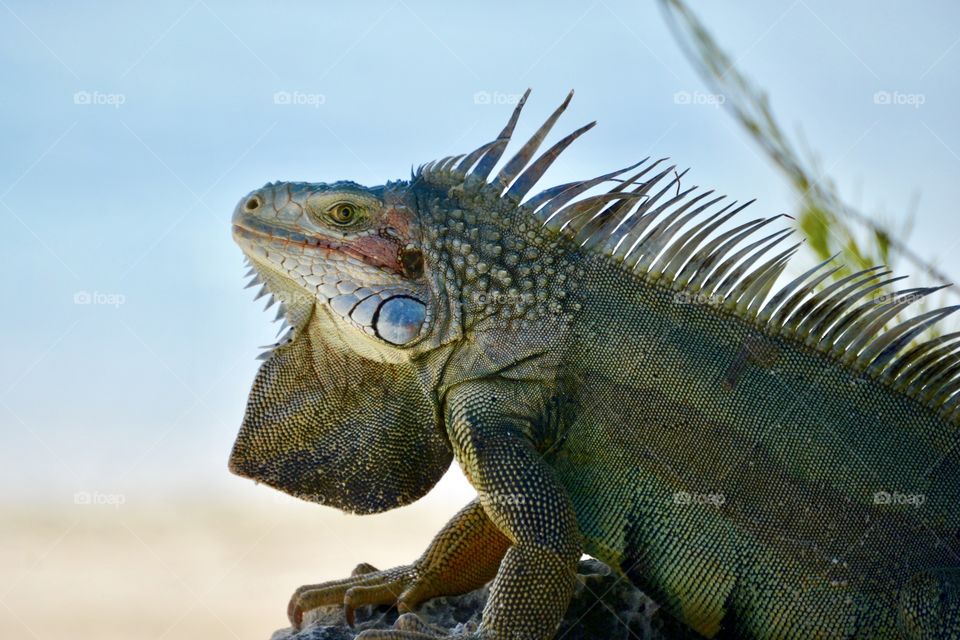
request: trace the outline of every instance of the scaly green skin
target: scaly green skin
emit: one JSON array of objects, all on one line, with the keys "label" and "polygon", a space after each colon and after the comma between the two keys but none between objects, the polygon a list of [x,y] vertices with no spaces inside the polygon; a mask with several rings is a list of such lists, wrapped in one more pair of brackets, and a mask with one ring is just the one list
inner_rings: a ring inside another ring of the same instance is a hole
[{"label": "scaly green skin", "polygon": [[[298,589],[288,611],[295,625],[310,608],[343,602],[348,612],[367,603],[397,603],[404,612],[433,596],[466,592],[495,577],[477,638],[551,638],[567,606],[580,553],[591,554],[616,568],[689,626],[707,637],[812,638],[957,637],[960,633],[960,561],[953,550],[960,520],[960,482],[955,419],[915,391],[908,392],[843,354],[829,355],[789,322],[780,327],[761,313],[689,300],[702,289],[630,267],[616,251],[603,251],[576,234],[588,225],[548,225],[493,185],[448,162],[420,171],[412,180],[370,189],[351,184],[269,184],[241,201],[235,214],[235,235],[269,290],[283,300],[293,334],[270,353],[257,378],[231,461],[232,470],[298,496],[354,512],[376,512],[411,502],[428,492],[454,457],[480,496],[457,515],[416,563],[383,572],[361,566],[352,578]],[[408,614],[393,631],[367,631],[362,638],[436,638],[439,633]],[[356,299],[337,299],[328,281],[351,282],[365,292]],[[343,226],[330,219],[329,206],[351,205],[354,219]],[[359,312],[364,295],[375,295],[379,311]]]}]

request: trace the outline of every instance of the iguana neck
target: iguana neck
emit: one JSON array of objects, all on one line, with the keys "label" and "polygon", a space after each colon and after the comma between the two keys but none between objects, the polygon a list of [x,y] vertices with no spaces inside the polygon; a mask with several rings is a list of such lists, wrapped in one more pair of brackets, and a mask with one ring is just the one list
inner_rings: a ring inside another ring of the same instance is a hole
[{"label": "iguana neck", "polygon": [[464,333],[498,329],[518,333],[543,324],[569,326],[580,306],[569,294],[583,278],[585,273],[577,254],[554,232],[543,228],[525,212],[481,185],[423,183],[415,186],[424,233],[424,245],[428,261],[458,301]]}]

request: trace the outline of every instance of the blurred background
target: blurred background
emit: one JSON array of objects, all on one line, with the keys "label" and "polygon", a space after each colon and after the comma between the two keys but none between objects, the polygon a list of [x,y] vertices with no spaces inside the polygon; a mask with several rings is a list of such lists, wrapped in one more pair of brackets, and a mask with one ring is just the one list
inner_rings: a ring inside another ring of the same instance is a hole
[{"label": "blurred background", "polygon": [[[840,245],[855,261],[887,257],[902,273],[959,274],[960,126],[960,5],[945,0],[917,6],[893,0],[752,0],[732,5],[690,0],[688,8],[729,56],[719,70],[698,72],[696,40],[682,41],[692,23],[666,20],[665,5],[654,0],[443,4],[404,0],[345,3],[216,1],[54,3],[0,0],[0,301],[0,637],[7,638],[265,639],[285,622],[286,599],[299,584],[343,577],[361,560],[383,568],[412,561],[472,491],[455,467],[426,499],[394,512],[361,518],[297,501],[228,474],[226,461],[258,363],[258,346],[272,342],[276,327],[244,288],[242,256],[230,239],[228,220],[238,198],[269,180],[351,180],[370,185],[408,176],[412,165],[473,149],[498,133],[523,89],[534,88],[517,136],[531,133],[572,87],[578,91],[559,132],[598,118],[600,125],[561,158],[548,177],[551,184],[595,175],[653,154],[694,168],[686,179],[741,199],[758,198],[753,214],[793,213],[811,240],[791,274]],[[771,96],[768,106],[781,129],[750,134],[737,92],[749,96],[738,73]],[[798,173],[769,148],[782,133],[808,164]]]}]

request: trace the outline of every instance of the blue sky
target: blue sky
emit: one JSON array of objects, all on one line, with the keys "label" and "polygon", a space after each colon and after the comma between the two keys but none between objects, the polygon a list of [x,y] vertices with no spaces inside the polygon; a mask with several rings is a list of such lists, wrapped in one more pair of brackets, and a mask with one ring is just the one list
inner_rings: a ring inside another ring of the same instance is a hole
[{"label": "blue sky", "polygon": [[[668,155],[692,169],[692,182],[716,187],[736,198],[759,197],[758,214],[796,211],[789,189],[722,109],[706,104],[677,104],[674,95],[706,91],[671,38],[656,4],[648,1],[433,3],[398,0],[363,3],[177,1],[162,3],[93,2],[75,4],[0,0],[0,193],[3,355],[0,359],[0,497],[42,496],[57,500],[78,490],[236,491],[243,483],[226,472],[225,463],[257,365],[257,346],[270,342],[276,329],[243,287],[240,253],[230,239],[228,217],[241,195],[271,179],[376,183],[407,176],[412,165],[479,146],[499,131],[510,112],[509,97],[534,88],[518,135],[531,132],[571,87],[578,92],[562,126],[563,131],[597,118],[601,124],[571,149],[549,176],[555,182],[597,174],[649,155]],[[798,126],[851,203],[899,222],[914,194],[921,194],[911,246],[959,274],[956,209],[960,193],[960,131],[956,117],[960,88],[960,4],[943,1],[917,6],[896,1],[797,0],[691,4],[744,71],[769,91],[776,114],[792,133]],[[879,91],[922,97],[922,104],[876,104],[872,97]]]}]

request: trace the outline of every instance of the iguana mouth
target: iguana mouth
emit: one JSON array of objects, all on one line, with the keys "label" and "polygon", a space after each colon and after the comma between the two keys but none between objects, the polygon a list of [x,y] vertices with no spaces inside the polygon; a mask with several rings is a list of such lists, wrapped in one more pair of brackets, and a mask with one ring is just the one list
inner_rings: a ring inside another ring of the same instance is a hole
[{"label": "iguana mouth", "polygon": [[[261,241],[266,240],[286,247],[292,245],[301,247],[304,253],[313,252],[319,253],[323,259],[335,259],[339,256],[360,261],[367,265],[375,267],[394,275],[393,271],[346,244],[328,241],[283,228],[260,226],[253,220],[241,223],[233,222],[233,234],[235,240]],[[252,248],[258,246],[254,244]]]},{"label": "iguana mouth", "polygon": [[234,238],[261,239],[282,242],[286,244],[295,244],[307,247],[318,247],[331,250],[342,250],[347,249],[342,244],[329,242],[291,230],[274,227],[270,228],[259,225],[254,220],[249,220],[242,223],[232,223]]}]

